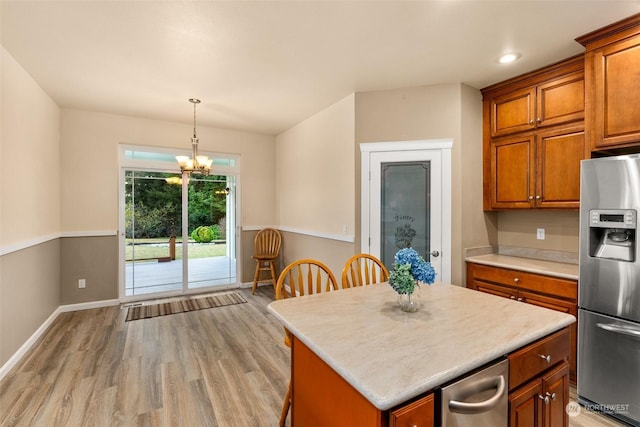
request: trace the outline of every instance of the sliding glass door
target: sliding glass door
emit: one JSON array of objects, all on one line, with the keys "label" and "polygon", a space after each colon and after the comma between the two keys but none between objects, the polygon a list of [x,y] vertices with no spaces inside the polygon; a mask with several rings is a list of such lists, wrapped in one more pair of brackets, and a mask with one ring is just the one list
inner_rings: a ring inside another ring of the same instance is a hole
[{"label": "sliding glass door", "polygon": [[228,215],[229,211],[233,212],[232,203],[234,199],[231,195],[235,182],[234,177],[216,176],[191,176],[187,187],[188,191],[188,225],[185,230],[189,237],[189,245],[185,247],[188,261],[187,270],[188,274],[187,285],[190,290],[210,286],[227,285],[236,281],[235,242],[234,236],[235,224],[234,215]]},{"label": "sliding glass door", "polygon": [[138,296],[144,294],[177,291],[182,291],[182,253],[175,248],[180,248],[182,241],[181,231],[182,227],[182,187],[171,183],[180,181],[180,175],[145,171],[126,170],[125,175],[125,241],[125,296]]},{"label": "sliding glass door", "polygon": [[[183,175],[171,172],[126,166],[144,162],[125,159],[121,175],[121,229],[120,236],[121,272],[120,299],[125,300],[152,298],[237,286],[236,251],[237,175]],[[155,165],[163,164],[156,160]]]}]

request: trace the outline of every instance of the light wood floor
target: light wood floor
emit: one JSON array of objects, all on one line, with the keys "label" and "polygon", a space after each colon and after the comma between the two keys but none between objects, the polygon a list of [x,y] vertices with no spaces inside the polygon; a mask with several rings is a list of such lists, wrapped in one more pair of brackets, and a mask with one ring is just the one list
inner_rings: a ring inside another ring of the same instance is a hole
[{"label": "light wood floor", "polygon": [[[61,314],[44,336],[14,369],[0,383],[0,426],[199,426],[247,427],[252,426],[277,426],[282,402],[289,379],[290,350],[283,345],[283,329],[266,311],[266,305],[273,300],[273,288],[263,285],[253,297],[248,290],[241,290],[249,303],[135,321],[123,322],[127,311],[112,307]],[[583,410],[580,416],[569,419],[572,427],[616,427],[622,425]]]}]

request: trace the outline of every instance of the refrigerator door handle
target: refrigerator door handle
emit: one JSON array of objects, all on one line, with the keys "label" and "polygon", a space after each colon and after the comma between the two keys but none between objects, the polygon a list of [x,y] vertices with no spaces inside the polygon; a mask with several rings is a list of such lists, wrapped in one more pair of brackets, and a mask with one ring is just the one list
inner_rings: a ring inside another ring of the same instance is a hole
[{"label": "refrigerator door handle", "polygon": [[614,324],[596,323],[597,327],[610,332],[618,333],[630,336],[636,338],[640,338],[640,331],[639,329],[627,326],[622,326]]}]

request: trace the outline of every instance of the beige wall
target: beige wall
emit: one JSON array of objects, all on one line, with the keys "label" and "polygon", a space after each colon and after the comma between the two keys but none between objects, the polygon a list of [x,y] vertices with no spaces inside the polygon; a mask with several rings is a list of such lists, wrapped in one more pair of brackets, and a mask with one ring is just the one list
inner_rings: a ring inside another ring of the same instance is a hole
[{"label": "beige wall", "polygon": [[[477,90],[465,85],[461,85],[461,130],[462,134],[459,164],[460,164],[460,174],[454,174],[454,189],[457,185],[456,180],[460,180],[460,191],[454,194],[460,198],[459,203],[460,209],[453,212],[453,223],[460,223],[461,237],[461,242],[458,249],[462,251],[456,254],[461,261],[464,257],[464,249],[485,246],[498,247],[498,221],[497,214],[493,212],[483,213],[483,171],[481,130],[482,126],[481,103],[481,95]],[[459,264],[464,278],[461,283],[466,283],[466,270],[464,264]]]},{"label": "beige wall", "polygon": [[60,233],[60,210],[59,189],[60,181],[59,148],[59,126],[60,110],[56,105],[21,66],[2,48],[2,149],[3,153],[1,173],[2,197],[2,227],[0,235],[0,244],[4,246],[26,242],[46,236]]},{"label": "beige wall", "polygon": [[2,48],[0,65],[2,108],[0,149],[2,153],[0,168],[1,204],[0,209],[0,247],[2,251],[0,258],[0,366],[4,364],[50,316],[60,304],[60,253],[58,236],[60,232],[59,167],[59,109],[55,104],[20,65]]},{"label": "beige wall", "polygon": [[321,261],[329,267],[335,276],[339,287],[341,286],[341,275],[345,262],[355,253],[353,244],[330,239],[315,238],[295,233],[283,232],[282,268],[292,262],[302,258],[311,258]]},{"label": "beige wall", "polygon": [[[498,237],[499,245],[557,251],[569,252],[577,255],[579,248],[579,214],[578,210],[572,211],[521,210],[523,211],[507,211],[498,213]],[[537,240],[536,235],[537,228],[545,228],[545,240]]]},{"label": "beige wall", "polygon": [[[118,226],[118,148],[120,143],[144,146],[189,149],[192,125],[75,110],[63,109],[61,131],[62,196],[62,228],[64,232],[72,232],[104,230],[116,230]],[[223,153],[240,154],[242,166],[242,225],[247,226],[273,224],[275,220],[275,168],[274,137],[265,135],[203,127],[199,125],[200,150]]]},{"label": "beige wall", "polygon": [[354,95],[345,98],[277,136],[276,153],[277,170],[276,175],[276,221],[279,226],[314,232],[348,236],[354,234],[354,214],[355,204],[353,167],[354,161],[353,143],[354,133]]},{"label": "beige wall", "polygon": [[281,268],[293,261],[303,258],[314,258],[326,264],[338,277],[345,262],[356,250],[352,240],[359,231],[355,228],[356,220],[355,216],[356,206],[359,202],[355,195],[354,156],[354,95],[350,95],[277,136],[276,143],[276,185],[277,189],[276,204],[277,225],[284,230],[281,264]]},{"label": "beige wall", "polygon": [[60,243],[58,238],[47,242],[18,251],[3,255],[0,259],[1,266],[0,271],[0,295],[0,355],[0,367],[4,364],[36,331],[54,312],[60,306]]},{"label": "beige wall", "polygon": [[[118,299],[118,236],[101,236],[99,237],[80,237],[62,238],[60,242],[61,253],[60,266],[60,300],[63,305],[114,299]],[[78,288],[78,279],[86,279],[86,288]]]},{"label": "beige wall", "polygon": [[[470,196],[470,192],[478,190],[481,195],[482,160],[481,105],[479,92],[460,84],[426,86],[374,92],[358,93],[356,97],[356,143],[453,138],[452,159],[452,254],[450,254],[452,262],[451,281],[455,284],[464,284],[464,260],[463,249],[468,246],[481,246],[489,244],[491,232],[479,227],[485,224],[485,216],[482,210],[481,196]],[[359,171],[356,175],[359,201]],[[469,234],[464,234],[468,230],[475,230]]]}]

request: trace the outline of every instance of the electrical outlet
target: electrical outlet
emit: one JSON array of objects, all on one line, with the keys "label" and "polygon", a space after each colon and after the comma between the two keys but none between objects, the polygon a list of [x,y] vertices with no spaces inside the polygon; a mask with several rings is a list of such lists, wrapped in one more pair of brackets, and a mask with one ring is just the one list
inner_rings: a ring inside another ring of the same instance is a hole
[{"label": "electrical outlet", "polygon": [[86,288],[86,279],[79,279],[78,283],[78,287],[82,289],[82,288]]},{"label": "electrical outlet", "polygon": [[545,240],[545,229],[543,228],[538,228],[537,231],[537,239],[540,240]]}]

